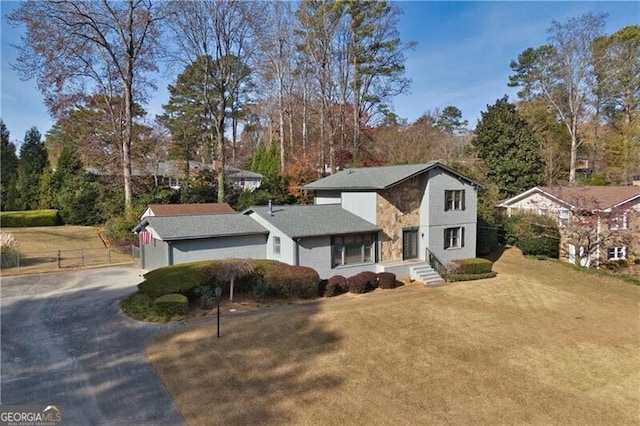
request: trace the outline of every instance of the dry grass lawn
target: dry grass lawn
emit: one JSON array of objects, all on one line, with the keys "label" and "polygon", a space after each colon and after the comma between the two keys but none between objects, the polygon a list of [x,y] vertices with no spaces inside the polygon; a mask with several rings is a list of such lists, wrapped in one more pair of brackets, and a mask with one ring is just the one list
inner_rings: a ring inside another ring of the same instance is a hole
[{"label": "dry grass lawn", "polygon": [[415,283],[393,290],[379,290],[362,296],[349,295],[247,314],[222,316],[222,339],[215,338],[215,323],[210,320],[204,325],[159,336],[147,349],[149,358],[187,422],[192,425],[271,424],[317,425],[456,424],[554,424],[571,425],[640,424],[640,287],[614,279],[580,273],[557,263],[523,258],[516,249],[508,249],[496,263],[497,278],[431,288]]},{"label": "dry grass lawn", "polygon": [[117,264],[132,263],[133,261],[130,255],[112,250],[110,258],[106,247],[98,232],[99,228],[91,226],[76,226],[67,225],[63,226],[31,227],[2,227],[1,232],[13,234],[18,246],[21,258],[21,268],[2,269],[2,275],[10,275],[30,273],[50,272],[57,269],[57,251],[61,250],[61,268],[73,268],[82,266],[83,262],[87,266],[103,266],[110,264]]}]

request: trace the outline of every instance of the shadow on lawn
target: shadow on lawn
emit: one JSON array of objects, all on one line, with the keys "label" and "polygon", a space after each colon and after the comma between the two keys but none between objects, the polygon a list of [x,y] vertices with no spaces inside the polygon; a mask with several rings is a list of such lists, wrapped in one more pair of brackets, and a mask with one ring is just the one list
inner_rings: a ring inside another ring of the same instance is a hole
[{"label": "shadow on lawn", "polygon": [[305,405],[335,391],[344,382],[343,378],[319,370],[317,365],[322,365],[320,357],[340,350],[340,337],[333,327],[316,316],[320,307],[316,301],[302,304],[277,307],[265,312],[257,312],[223,317],[221,327],[221,339],[216,338],[215,317],[205,326],[164,336],[151,344],[148,351],[150,360],[167,387],[176,404],[189,424],[240,424],[307,423],[312,419],[301,419]]}]

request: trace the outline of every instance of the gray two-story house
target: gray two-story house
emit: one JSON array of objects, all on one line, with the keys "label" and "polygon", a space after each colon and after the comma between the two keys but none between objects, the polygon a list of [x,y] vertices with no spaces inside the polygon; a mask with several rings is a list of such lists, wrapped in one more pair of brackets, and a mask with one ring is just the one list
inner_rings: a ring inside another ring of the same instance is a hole
[{"label": "gray two-story house", "polygon": [[[409,276],[426,281],[439,280],[428,267],[429,260],[436,260],[445,265],[451,260],[476,257],[477,183],[439,162],[424,164],[347,169],[302,187],[314,195],[315,204],[286,206],[277,205],[252,207],[243,212],[242,216],[253,219],[258,228],[250,230],[265,241],[264,247],[257,250],[253,244],[246,257],[273,259],[291,264],[313,267],[323,279],[335,275],[349,276],[361,271],[389,271],[401,276]],[[224,245],[224,237],[230,237],[228,224],[225,229],[219,229],[219,235],[214,235],[215,226],[208,227],[206,238],[215,242],[218,248]],[[236,240],[229,239],[230,252],[237,256],[239,248]],[[210,217],[211,221],[220,221],[220,217]]]}]

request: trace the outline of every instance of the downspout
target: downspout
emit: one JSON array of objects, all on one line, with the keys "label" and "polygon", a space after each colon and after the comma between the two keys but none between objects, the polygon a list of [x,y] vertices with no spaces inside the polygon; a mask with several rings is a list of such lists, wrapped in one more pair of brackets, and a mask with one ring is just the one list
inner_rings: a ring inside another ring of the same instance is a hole
[{"label": "downspout", "polygon": [[294,264],[295,266],[299,266],[299,244],[300,238],[295,238],[294,240],[293,238],[294,246]]}]

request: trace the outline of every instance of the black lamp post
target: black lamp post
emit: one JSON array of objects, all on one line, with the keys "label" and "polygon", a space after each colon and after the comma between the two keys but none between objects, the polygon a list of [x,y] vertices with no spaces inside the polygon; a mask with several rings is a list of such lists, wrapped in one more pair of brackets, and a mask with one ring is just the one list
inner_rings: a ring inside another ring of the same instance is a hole
[{"label": "black lamp post", "polygon": [[219,286],[215,288],[215,294],[217,302],[217,338],[221,337],[220,336],[220,300],[222,292],[222,290]]}]

